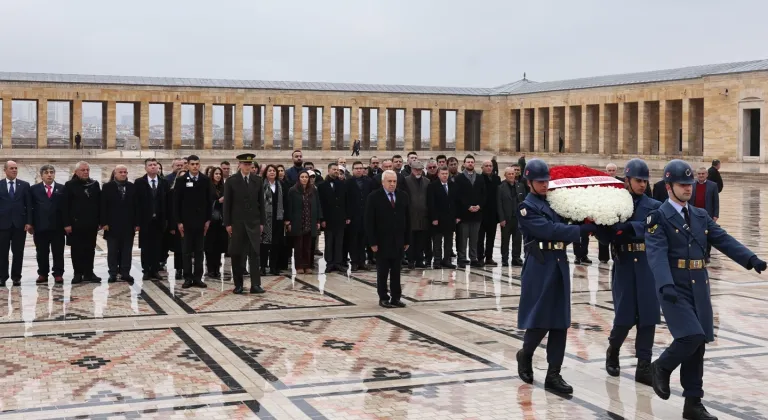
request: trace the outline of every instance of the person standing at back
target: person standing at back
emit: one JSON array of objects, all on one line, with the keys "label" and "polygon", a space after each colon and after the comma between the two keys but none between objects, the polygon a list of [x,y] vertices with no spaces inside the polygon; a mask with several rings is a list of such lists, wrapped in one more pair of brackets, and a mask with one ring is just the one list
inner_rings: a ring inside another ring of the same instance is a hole
[{"label": "person standing at back", "polygon": [[159,164],[155,158],[147,158],[145,162],[145,175],[135,180],[138,207],[139,231],[139,246],[141,250],[141,262],[143,273],[143,280],[162,280],[160,273],[162,265],[163,241],[168,224],[167,222],[168,212],[167,197],[170,186],[167,180],[159,174]]},{"label": "person standing at back", "polygon": [[101,222],[104,232],[104,238],[107,242],[108,248],[109,283],[115,282],[119,273],[122,280],[132,285],[134,280],[130,275],[132,252],[135,234],[140,228],[138,201],[135,184],[128,182],[128,171],[125,165],[117,165],[114,171],[115,179],[103,185],[101,196],[101,205],[100,214]]},{"label": "person standing at back", "polygon": [[90,167],[87,162],[81,161],[76,164],[75,175],[65,185],[65,202],[62,208],[62,217],[65,231],[68,236],[67,242],[71,247],[71,256],[74,274],[72,285],[83,281],[100,282],[102,279],[94,274],[94,263],[97,232],[102,228],[99,224],[100,218],[100,200],[101,190],[99,182],[90,178]]},{"label": "person standing at back", "polygon": [[[473,155],[467,155],[464,160],[465,170],[456,176],[454,181],[461,206],[458,210],[458,216],[461,220],[460,227],[461,231],[460,242],[458,246],[458,268],[465,268],[468,261],[472,267],[482,267],[483,264],[478,261],[481,256],[477,255],[477,247],[480,229],[483,218],[482,207],[486,205],[486,184],[483,178],[475,172],[474,165],[475,161]],[[467,248],[469,248],[469,262],[467,258]]]},{"label": "person standing at back", "polygon": [[55,182],[55,167],[47,164],[40,167],[41,183],[34,185],[30,188],[30,207],[28,211],[31,230],[36,248],[38,271],[37,283],[47,283],[49,270],[49,250],[53,260],[52,273],[56,284],[63,284],[65,235],[61,215],[61,208],[64,198],[64,185]]}]

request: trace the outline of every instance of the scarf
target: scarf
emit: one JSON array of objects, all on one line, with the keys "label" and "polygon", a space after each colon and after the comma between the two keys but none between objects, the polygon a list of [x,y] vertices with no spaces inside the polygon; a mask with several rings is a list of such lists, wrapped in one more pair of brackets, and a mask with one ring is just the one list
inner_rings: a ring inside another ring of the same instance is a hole
[{"label": "scarf", "polygon": [[127,181],[121,181],[115,180],[114,182],[116,183],[121,200],[125,200],[126,189],[126,185]]},{"label": "scarf", "polygon": [[271,189],[269,181],[265,181],[264,184],[265,211],[267,220],[271,222],[273,214],[273,200],[277,198],[277,215],[276,220],[284,220],[284,212],[282,196],[282,187],[280,183],[276,181],[275,184],[276,188],[274,194]]}]

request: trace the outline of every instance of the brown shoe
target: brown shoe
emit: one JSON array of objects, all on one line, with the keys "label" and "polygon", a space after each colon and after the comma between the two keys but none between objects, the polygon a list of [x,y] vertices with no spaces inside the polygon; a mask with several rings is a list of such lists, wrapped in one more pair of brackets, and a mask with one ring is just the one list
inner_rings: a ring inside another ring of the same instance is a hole
[{"label": "brown shoe", "polygon": [[37,284],[48,283],[48,279],[47,276],[45,276],[39,275],[36,281]]},{"label": "brown shoe", "polygon": [[63,277],[61,276],[55,276],[54,279],[55,283],[58,284],[63,284],[64,282]]}]

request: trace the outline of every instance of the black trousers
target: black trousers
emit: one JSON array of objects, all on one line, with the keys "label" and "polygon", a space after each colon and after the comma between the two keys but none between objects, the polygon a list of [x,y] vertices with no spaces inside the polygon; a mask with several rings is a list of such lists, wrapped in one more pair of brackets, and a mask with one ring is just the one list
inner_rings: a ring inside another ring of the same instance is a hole
[{"label": "black trousers", "polygon": [[[652,348],[655,336],[655,325],[649,325],[651,326],[637,327],[635,344],[636,356],[639,360],[651,361],[652,355]],[[631,326],[626,326],[614,325],[609,336],[609,344],[613,347],[617,349],[621,347],[629,333]]]},{"label": "black trousers", "polygon": [[[461,247],[462,240],[461,239],[461,222],[460,222],[456,224],[454,232],[455,232],[455,247],[457,255],[458,255],[458,251]],[[456,260],[458,261],[456,262],[462,262],[460,261]]]},{"label": "black trousers", "polygon": [[[147,274],[158,272],[163,259],[163,251],[164,253],[163,240],[164,233],[162,230],[162,225],[158,220],[154,220],[140,232],[141,250],[141,263],[143,272]],[[165,257],[167,260],[167,251]]]},{"label": "black trousers", "polygon": [[[377,290],[380,301],[388,301],[395,302],[399,301],[402,295],[402,290],[400,280],[402,257],[389,258],[378,255],[376,257],[377,281]],[[389,292],[388,290],[387,280],[389,276]]]},{"label": "black trousers", "polygon": [[366,254],[366,246],[364,226],[351,224],[347,226],[346,233],[345,244],[348,244],[349,253],[352,264],[360,265],[365,264]]},{"label": "black trousers", "polygon": [[509,251],[510,239],[512,243],[512,250],[511,259],[513,260],[521,258],[522,236],[516,219],[512,219],[505,224],[501,231],[501,246],[502,262],[508,262],[510,256]]},{"label": "black trousers", "polygon": [[588,257],[589,235],[585,235],[581,237],[581,243],[574,243],[573,245],[574,257],[581,259]]},{"label": "black trousers", "polygon": [[326,228],[324,235],[325,235],[325,243],[324,256],[327,266],[341,266],[344,260],[343,249],[343,244],[345,232],[344,231],[344,227],[329,228]]},{"label": "black trousers", "polygon": [[54,277],[62,276],[64,272],[64,258],[65,234],[63,230],[53,230],[42,232],[35,232],[33,237],[36,249],[36,255],[38,267],[38,275],[43,276],[47,276],[50,270],[49,259],[49,254],[52,254],[53,262],[53,268],[52,273]]},{"label": "black trousers", "polygon": [[434,261],[433,264],[448,264],[452,262],[453,232],[451,231],[436,231],[432,237],[432,245]]},{"label": "black trousers", "polygon": [[10,250],[13,254],[10,276],[11,280],[20,280],[22,275],[22,268],[24,248],[24,242],[26,237],[26,233],[23,228],[12,228],[0,230],[0,280],[4,281],[8,279],[9,274],[8,269],[9,269],[8,256]]},{"label": "black trousers", "polygon": [[702,335],[693,335],[675,339],[667,349],[661,354],[657,360],[658,365],[667,372],[672,372],[680,365],[680,379],[683,390],[683,397],[695,397],[702,398],[704,394],[703,389],[703,368],[705,348],[705,337]]},{"label": "black trousers", "polygon": [[231,254],[233,279],[235,287],[243,287],[244,279],[243,279],[245,267],[245,258],[247,257],[249,265],[249,269],[251,282],[251,287],[261,286],[260,267],[260,246],[255,248],[248,241],[248,245],[237,255]]},{"label": "black trousers", "polygon": [[553,366],[561,366],[564,359],[567,335],[567,329],[529,329],[525,331],[522,349],[525,355],[532,356],[535,350],[539,345],[548,332],[549,334],[546,350],[547,352],[547,362]]},{"label": "black trousers", "polygon": [[478,233],[477,249],[478,259],[484,258],[488,260],[492,259],[497,227],[497,223],[483,221],[480,226],[479,235]]},{"label": "black trousers", "polygon": [[429,235],[427,230],[415,230],[411,232],[411,242],[407,251],[409,263],[414,264],[424,264],[424,253],[426,245],[429,239]]},{"label": "black trousers", "polygon": [[124,277],[130,276],[131,263],[132,259],[132,249],[134,241],[134,233],[122,235],[108,235],[107,240],[108,256],[107,254],[108,270],[110,276],[115,276],[119,274]]},{"label": "black trousers", "polygon": [[[196,279],[201,280],[203,275],[204,237],[203,229],[185,229],[182,241],[182,260],[185,279]],[[194,270],[193,267],[193,258],[194,260]]]},{"label": "black trousers", "polygon": [[598,260],[602,262],[608,262],[610,259],[610,245],[608,244],[599,243],[599,249]]},{"label": "black trousers", "polygon": [[293,255],[294,241],[294,236],[284,236],[284,243],[283,243],[279,258],[280,262],[279,267],[282,270],[288,270],[290,266],[290,260]]},{"label": "black trousers", "polygon": [[97,229],[81,229],[73,229],[69,237],[69,242],[71,249],[71,258],[73,267],[74,275],[83,275],[88,276],[93,274],[95,251],[97,233]]}]

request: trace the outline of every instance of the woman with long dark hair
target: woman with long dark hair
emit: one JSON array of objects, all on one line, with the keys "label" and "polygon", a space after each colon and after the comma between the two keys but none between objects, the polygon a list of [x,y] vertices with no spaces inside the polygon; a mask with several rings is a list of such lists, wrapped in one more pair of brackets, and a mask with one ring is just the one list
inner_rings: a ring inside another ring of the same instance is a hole
[{"label": "woman with long dark hair", "polygon": [[217,279],[221,278],[221,257],[226,252],[228,244],[228,235],[223,224],[223,213],[224,187],[223,172],[220,167],[212,167],[209,171],[211,183],[213,187],[214,195],[212,205],[212,211],[211,222],[205,237],[205,257],[207,268],[207,277]]},{"label": "woman with long dark hair", "polygon": [[319,220],[323,217],[317,192],[315,188],[309,183],[309,174],[305,170],[299,173],[298,182],[289,190],[288,195],[285,223],[288,234],[293,237],[295,250],[294,258],[297,274],[311,274],[313,263],[312,246],[313,238],[317,236],[320,226]]},{"label": "woman with long dark hair", "polygon": [[275,165],[270,164],[265,166],[263,188],[266,222],[263,229],[260,248],[261,268],[261,274],[266,276],[266,269],[269,265],[271,275],[279,275],[281,267],[282,257],[281,259],[285,226],[283,225],[284,217],[285,195],[282,183],[277,180],[277,169]]},{"label": "woman with long dark hair", "polygon": [[278,164],[277,166],[276,164],[277,172],[277,179],[282,182],[285,182],[285,168],[282,164]]}]

